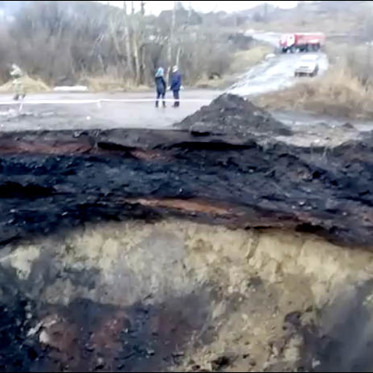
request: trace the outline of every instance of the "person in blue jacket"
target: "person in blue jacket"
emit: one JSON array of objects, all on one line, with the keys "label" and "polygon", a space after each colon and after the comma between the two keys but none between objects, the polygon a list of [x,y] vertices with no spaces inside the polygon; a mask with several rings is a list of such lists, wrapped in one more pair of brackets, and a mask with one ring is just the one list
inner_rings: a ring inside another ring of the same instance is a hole
[{"label": "person in blue jacket", "polygon": [[174,99],[174,107],[179,107],[180,105],[179,97],[179,93],[181,86],[181,75],[179,71],[177,66],[174,66],[172,70],[170,85],[170,90],[172,90]]},{"label": "person in blue jacket", "polygon": [[166,83],[164,77],[164,69],[161,67],[159,67],[155,75],[156,93],[156,95],[157,93],[155,106],[158,107],[159,103],[159,99],[162,98],[162,101],[163,107],[166,107],[165,97],[166,91]]}]

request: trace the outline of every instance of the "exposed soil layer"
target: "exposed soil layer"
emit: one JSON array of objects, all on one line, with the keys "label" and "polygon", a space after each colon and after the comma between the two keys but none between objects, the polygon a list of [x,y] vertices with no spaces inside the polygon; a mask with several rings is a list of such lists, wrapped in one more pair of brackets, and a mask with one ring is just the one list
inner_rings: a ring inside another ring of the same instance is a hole
[{"label": "exposed soil layer", "polygon": [[140,221],[85,224],[66,233],[5,245],[0,257],[0,370],[5,371],[260,371],[371,371],[373,360],[370,352],[373,339],[372,277],[373,269],[373,253],[369,251],[344,249],[312,235],[276,230],[231,230],[222,226],[203,225],[182,220],[172,219],[148,224]]},{"label": "exposed soil layer", "polygon": [[[369,245],[373,230],[372,187],[373,156],[371,135],[349,141],[331,148],[323,146],[297,146],[278,134],[290,133],[282,124],[272,120],[268,114],[254,114],[255,107],[241,99],[228,95],[220,98],[191,117],[198,128],[164,130],[122,129],[102,131],[60,131],[4,133],[0,135],[0,236],[3,243],[30,234],[45,234],[57,228],[70,227],[91,220],[138,218],[149,220],[169,216],[181,216],[211,223],[225,224],[232,227],[275,227],[294,228],[323,235],[342,244]],[[187,119],[180,126],[185,128],[191,119]]]}]

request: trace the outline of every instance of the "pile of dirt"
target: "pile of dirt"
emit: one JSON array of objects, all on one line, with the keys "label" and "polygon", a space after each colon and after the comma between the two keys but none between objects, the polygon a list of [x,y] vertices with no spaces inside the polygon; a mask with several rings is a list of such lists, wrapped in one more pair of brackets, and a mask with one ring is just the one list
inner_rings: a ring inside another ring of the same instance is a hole
[{"label": "pile of dirt", "polygon": [[[44,82],[38,78],[35,79],[28,76],[26,76],[22,78],[22,82],[26,93],[32,93],[47,92],[51,90],[49,86]],[[9,93],[14,91],[13,80],[11,80],[6,83],[0,86],[0,92],[3,93]]]},{"label": "pile of dirt", "polygon": [[215,99],[210,105],[202,107],[199,111],[185,119],[175,126],[182,128],[188,129],[193,133],[227,133],[246,137],[255,134],[270,134],[285,136],[289,136],[293,133],[287,126],[276,120],[267,112],[257,107],[250,102],[238,96],[230,94],[224,94]]}]

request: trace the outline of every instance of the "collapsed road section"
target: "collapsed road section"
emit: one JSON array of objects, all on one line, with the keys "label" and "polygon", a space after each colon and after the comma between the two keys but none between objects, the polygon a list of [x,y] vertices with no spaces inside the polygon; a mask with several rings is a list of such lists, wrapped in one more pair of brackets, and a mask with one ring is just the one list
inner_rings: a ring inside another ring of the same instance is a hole
[{"label": "collapsed road section", "polygon": [[358,138],[328,150],[325,146],[299,147],[281,139],[291,136],[291,130],[239,97],[225,95],[181,123],[173,130],[120,129],[101,131],[64,131],[7,133],[0,135],[1,172],[0,191],[1,197],[0,236],[3,243],[28,234],[46,234],[54,229],[102,219],[144,218],[148,220],[173,215],[196,219],[201,221],[226,224],[232,227],[271,227],[292,228],[321,234],[338,243],[368,245],[373,232],[372,207],[372,142],[370,138]]},{"label": "collapsed road section", "polygon": [[352,131],[349,139],[334,146],[306,145],[306,132],[296,133],[250,103],[235,96],[225,95],[169,130],[127,129],[84,131],[17,132],[0,134],[0,236],[3,244],[0,256],[0,371],[156,371],[160,370],[199,371],[297,371],[372,370],[373,364],[369,347],[373,341],[371,304],[373,263],[372,244],[372,139]]}]

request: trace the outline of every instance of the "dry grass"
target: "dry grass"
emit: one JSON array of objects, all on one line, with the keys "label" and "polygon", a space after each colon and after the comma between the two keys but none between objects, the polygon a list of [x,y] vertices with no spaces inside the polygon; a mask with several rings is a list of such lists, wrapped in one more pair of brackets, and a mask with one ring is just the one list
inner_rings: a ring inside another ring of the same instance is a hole
[{"label": "dry grass", "polygon": [[248,69],[261,62],[269,53],[273,53],[273,48],[266,45],[258,45],[248,50],[240,51],[235,54],[233,61],[230,68],[230,73],[241,73],[247,71]]},{"label": "dry grass", "polygon": [[304,110],[311,111],[318,114],[322,114],[350,118],[373,119],[373,86],[364,86],[361,82],[350,70],[339,67],[334,67],[323,76],[316,79],[308,79],[294,86],[278,92],[265,95],[260,97],[256,100],[257,104],[267,109],[286,109],[295,110],[299,109]]},{"label": "dry grass", "polygon": [[[35,79],[28,76],[26,76],[22,78],[23,85],[26,93],[36,93],[47,92],[51,90],[51,89],[48,85],[38,78]],[[9,93],[14,91],[13,82],[13,80],[11,80],[0,86],[0,92],[3,93]]]},{"label": "dry grass", "polygon": [[136,86],[133,82],[125,81],[123,79],[111,76],[96,76],[94,77],[88,77],[84,79],[84,84],[86,84],[91,92],[116,92],[139,91],[144,91],[150,88],[144,85]]},{"label": "dry grass", "polygon": [[225,88],[234,83],[237,79],[238,75],[243,73],[247,71],[254,66],[264,60],[265,56],[273,52],[273,48],[266,45],[259,45],[250,49],[237,52],[235,54],[227,75],[221,78],[209,79],[205,77],[197,81],[194,86],[198,88],[202,88],[217,89]]},{"label": "dry grass", "polygon": [[201,78],[203,79],[198,80],[193,86],[197,88],[210,89],[222,89],[229,85],[229,79],[225,78],[221,79],[221,78],[210,79],[206,78]]}]

